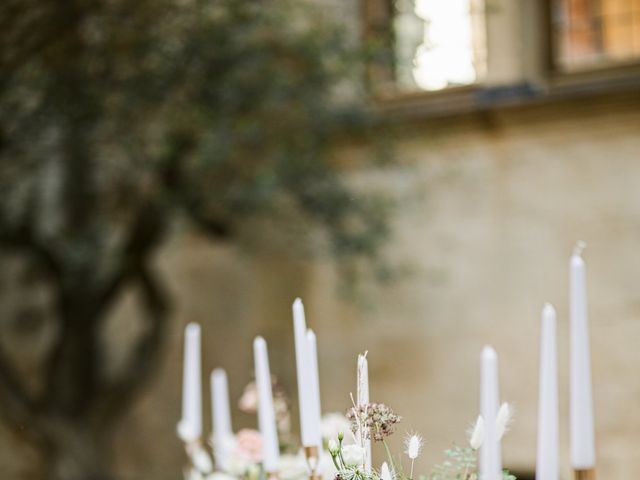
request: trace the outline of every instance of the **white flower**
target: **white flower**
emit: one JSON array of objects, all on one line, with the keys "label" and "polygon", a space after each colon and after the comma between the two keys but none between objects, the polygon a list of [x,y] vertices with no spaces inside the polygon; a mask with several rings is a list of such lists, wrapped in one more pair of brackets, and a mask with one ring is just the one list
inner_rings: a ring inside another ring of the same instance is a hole
[{"label": "white flower", "polygon": [[195,468],[190,468],[192,469],[189,469],[184,472],[184,476],[185,480],[203,480],[204,478],[202,474]]},{"label": "white flower", "polygon": [[344,446],[342,450],[342,455],[346,466],[350,467],[362,465],[364,463],[365,451],[361,446],[353,444]]},{"label": "white flower", "polygon": [[499,442],[508,430],[513,419],[513,409],[509,403],[504,402],[500,407],[496,417],[496,434]]},{"label": "white flower", "polygon": [[237,444],[234,434],[228,434],[230,435],[218,436],[213,435],[210,443],[213,448],[216,469],[225,472],[229,471],[230,457],[236,448]]},{"label": "white flower", "polygon": [[234,451],[228,456],[228,461],[226,467],[226,473],[238,477],[245,475],[250,468],[255,463],[245,456],[240,454],[236,451]]},{"label": "white flower", "polygon": [[380,480],[392,480],[393,478],[387,462],[384,462],[381,467],[380,472]]},{"label": "white flower", "polygon": [[191,459],[194,467],[199,471],[203,473],[209,473],[213,470],[213,466],[211,458],[206,450],[201,447],[197,447],[191,455]]},{"label": "white flower", "polygon": [[321,436],[326,441],[337,438],[339,433],[345,434],[345,436],[344,443],[352,443],[350,436],[345,433],[352,431],[351,430],[351,425],[348,419],[341,413],[334,412],[323,415],[321,422]]},{"label": "white flower", "polygon": [[[326,452],[322,452],[319,467],[319,471],[323,479],[324,480],[334,480],[337,472],[336,468],[330,455],[326,454]],[[305,476],[303,480],[308,480],[308,475],[305,469]]]},{"label": "white flower", "polygon": [[334,439],[330,439],[328,442],[328,451],[332,454],[337,454],[337,453],[339,449],[339,443]]},{"label": "white flower", "polygon": [[197,440],[198,436],[193,426],[189,421],[183,419],[178,422],[177,428],[177,434],[180,439],[185,443],[190,443]]},{"label": "white flower", "polygon": [[245,474],[244,477],[245,480],[258,480],[261,478],[261,474],[262,470],[260,465],[256,464],[252,464],[249,468]]},{"label": "white flower", "polygon": [[484,439],[484,423],[483,416],[479,415],[469,435],[469,443],[472,449],[477,450],[481,447]]},{"label": "white flower", "polygon": [[207,474],[206,480],[237,480],[237,477],[221,472],[215,472],[208,475]]},{"label": "white flower", "polygon": [[280,480],[301,480],[308,476],[305,458],[301,451],[298,455],[288,454],[284,454],[280,456],[279,465],[279,476]]},{"label": "white flower", "polygon": [[423,438],[417,434],[407,435],[405,442],[405,453],[411,460],[415,460],[419,455],[422,449],[424,443]]}]

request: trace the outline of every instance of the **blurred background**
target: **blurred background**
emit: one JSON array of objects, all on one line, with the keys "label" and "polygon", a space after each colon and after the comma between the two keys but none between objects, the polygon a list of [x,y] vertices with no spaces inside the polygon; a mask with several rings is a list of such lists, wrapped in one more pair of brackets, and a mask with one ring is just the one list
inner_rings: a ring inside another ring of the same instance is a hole
[{"label": "blurred background", "polygon": [[[368,349],[372,401],[386,402],[404,417],[397,440],[408,430],[423,433],[427,447],[416,468],[426,473],[452,443],[465,444],[467,429],[478,413],[479,353],[483,344],[494,344],[500,359],[501,396],[516,406],[515,424],[503,443],[504,465],[524,478],[532,478],[535,463],[539,313],[546,300],[558,308],[563,479],[570,477],[568,434],[568,259],[576,240],[586,240],[598,465],[600,478],[623,478],[639,468],[640,417],[633,408],[640,395],[639,356],[640,273],[640,0],[316,0],[305,2],[236,0],[5,0],[0,7],[0,467],[3,479],[179,479],[186,455],[175,431],[180,412],[183,327],[190,321],[202,324],[204,373],[217,366],[227,369],[234,404],[252,377],[251,340],[260,333],[269,342],[271,369],[292,400],[295,433],[297,418],[291,303],[297,295],[305,301],[308,325],[317,332],[323,411],[345,411],[355,388],[356,354]],[[233,409],[234,428],[256,425],[255,417]],[[209,400],[205,399],[205,425],[209,425]]]}]

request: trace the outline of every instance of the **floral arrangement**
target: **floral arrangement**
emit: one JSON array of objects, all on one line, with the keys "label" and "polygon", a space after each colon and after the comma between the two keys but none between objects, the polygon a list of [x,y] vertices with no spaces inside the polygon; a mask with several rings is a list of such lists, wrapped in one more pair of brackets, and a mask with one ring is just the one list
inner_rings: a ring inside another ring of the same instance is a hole
[{"label": "floral arrangement", "polygon": [[[393,456],[385,439],[394,433],[402,419],[387,405],[380,403],[371,403],[364,405],[354,406],[347,411],[346,416],[339,413],[330,413],[322,417],[321,431],[325,449],[320,468],[324,480],[478,480],[477,463],[477,453],[483,442],[484,432],[484,420],[480,415],[467,433],[468,446],[455,445],[444,451],[444,461],[432,467],[430,474],[414,474],[414,463],[422,452],[424,445],[423,437],[416,433],[406,435],[404,455],[408,461],[408,469],[401,463],[402,455]],[[186,446],[191,465],[184,472],[185,480],[261,480],[266,477],[262,467],[262,439],[258,430],[242,429],[229,439],[225,447],[228,454],[227,461],[222,464],[217,463],[215,472],[211,457],[204,447],[197,445]],[[292,445],[282,443],[278,476],[280,480],[304,480],[308,478],[307,464],[302,451],[296,451]],[[365,467],[366,452],[365,439],[383,445],[387,459],[379,468],[368,471]],[[508,430],[513,416],[513,410],[509,403],[502,403],[496,418],[496,432],[500,440]],[[248,386],[239,404],[242,410],[250,412],[255,410],[251,403],[251,386]],[[280,407],[281,417],[288,417],[288,409],[285,415],[284,406],[289,404],[283,395]],[[503,480],[517,480],[506,469],[503,473]],[[281,422],[282,428],[288,427],[287,422]]]},{"label": "floral arrangement", "polygon": [[[242,429],[226,439],[218,440],[212,437],[208,443],[215,455],[210,454],[207,448],[198,441],[193,441],[190,432],[184,431],[179,423],[178,435],[184,442],[189,464],[183,471],[184,480],[264,480],[265,473],[262,467],[263,453],[263,440],[259,431],[252,429]],[[281,453],[278,476],[280,480],[302,480],[308,478],[307,462],[303,452],[292,441],[290,416],[290,401],[284,389],[274,376],[272,382],[274,405]],[[350,421],[342,413],[329,413],[322,416],[321,433],[325,448],[331,438],[336,438],[340,432],[350,429]],[[237,404],[238,410],[250,414],[257,414],[257,392],[255,382],[250,382],[245,388]],[[320,464],[323,480],[333,480],[336,473],[329,454],[325,449],[320,460]],[[217,452],[224,452],[224,458],[218,458]]]},{"label": "floral arrangement", "polygon": [[[347,413],[347,417],[351,422],[351,431],[355,443],[346,444],[344,433],[340,433],[328,442],[328,449],[336,471],[335,480],[414,480],[414,463],[422,451],[424,444],[422,436],[416,433],[407,435],[404,443],[405,447],[404,455],[409,459],[409,469],[407,474],[399,456],[394,458],[385,439],[393,434],[401,419],[388,405],[377,403],[371,403],[363,405],[354,405]],[[430,474],[421,474],[416,477],[421,480],[478,480],[477,453],[483,442],[484,432],[484,422],[480,415],[469,432],[468,437],[469,446],[463,447],[455,445],[444,452],[445,460],[440,464],[433,467]],[[367,455],[365,440],[372,440],[383,445],[387,458],[378,470],[365,468]],[[496,418],[496,432],[500,441],[508,429],[513,416],[513,408],[507,403],[502,403]],[[506,469],[503,473],[503,480],[516,480]]]}]

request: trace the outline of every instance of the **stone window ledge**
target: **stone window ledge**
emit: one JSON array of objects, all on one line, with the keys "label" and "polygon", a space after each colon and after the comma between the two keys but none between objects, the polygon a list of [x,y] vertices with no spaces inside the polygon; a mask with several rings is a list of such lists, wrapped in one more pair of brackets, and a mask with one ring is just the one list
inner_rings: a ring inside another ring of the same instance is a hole
[{"label": "stone window ledge", "polygon": [[395,122],[429,120],[524,106],[544,105],[569,100],[636,91],[640,91],[640,65],[631,65],[623,67],[572,73],[553,73],[546,81],[534,82],[523,82],[494,87],[479,85],[452,88],[435,92],[425,92],[374,98],[372,104],[375,111],[385,120]]}]

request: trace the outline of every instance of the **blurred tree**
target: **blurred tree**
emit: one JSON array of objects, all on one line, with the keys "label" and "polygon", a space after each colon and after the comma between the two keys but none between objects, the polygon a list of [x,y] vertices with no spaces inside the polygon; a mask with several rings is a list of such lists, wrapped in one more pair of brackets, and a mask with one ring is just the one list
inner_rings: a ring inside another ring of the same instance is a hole
[{"label": "blurred tree", "polygon": [[[167,320],[167,301],[149,260],[177,215],[186,216],[210,236],[231,240],[247,218],[273,214],[275,204],[287,206],[327,231],[331,253],[351,258],[372,257],[388,231],[383,208],[377,198],[357,195],[344,185],[330,156],[333,139],[367,123],[367,117],[357,105],[358,87],[352,76],[353,65],[341,34],[321,22],[322,12],[304,13],[285,1],[233,0],[5,0],[0,7],[0,240],[4,250],[20,251],[52,290],[51,310],[57,326],[47,347],[38,390],[29,388],[0,341],[0,416],[44,452],[48,479],[98,479],[109,478],[108,441],[111,429],[153,371],[160,353]],[[146,328],[117,379],[106,373],[102,329],[108,309],[125,289],[136,285],[144,299]]]}]

